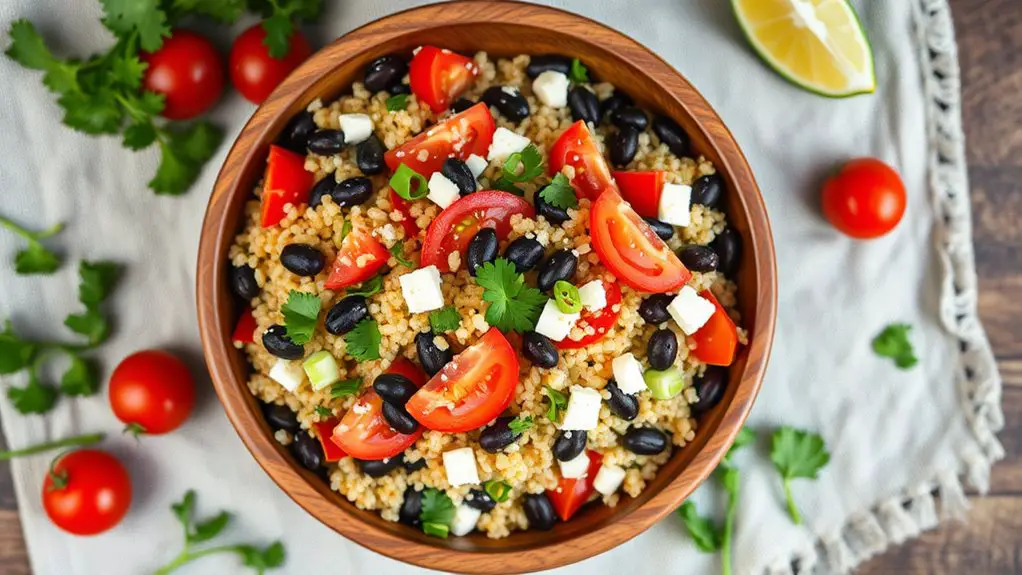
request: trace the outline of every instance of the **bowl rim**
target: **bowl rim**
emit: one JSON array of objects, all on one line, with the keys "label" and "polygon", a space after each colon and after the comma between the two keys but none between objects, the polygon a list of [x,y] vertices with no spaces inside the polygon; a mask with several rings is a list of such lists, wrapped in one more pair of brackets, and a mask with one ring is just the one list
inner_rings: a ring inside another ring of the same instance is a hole
[{"label": "bowl rim", "polygon": [[[637,536],[674,509],[713,472],[748,416],[765,374],[776,323],[777,279],[774,245],[765,205],[746,158],[719,116],[686,78],[650,49],[625,34],[592,19],[557,8],[510,0],[459,0],[462,7],[471,6],[474,10],[450,10],[452,2],[428,4],[396,12],[354,28],[317,52],[282,82],[245,124],[228,153],[214,185],[201,230],[196,279],[198,321],[204,355],[216,391],[228,417],[248,450],[277,485],[307,512],[348,539],[391,558],[428,568],[471,573],[509,573],[508,552],[514,553],[514,570],[521,572],[564,566],[599,554]],[[570,545],[550,549],[561,542],[507,550],[480,550],[411,539],[383,529],[362,517],[371,511],[346,512],[328,498],[323,486],[310,484],[310,474],[296,470],[270,433],[265,433],[254,418],[262,419],[245,382],[233,377],[230,354],[237,354],[226,328],[233,320],[223,318],[230,306],[217,286],[236,229],[227,229],[228,212],[225,208],[244,184],[242,167],[251,163],[264,143],[277,115],[308,95],[320,78],[344,61],[366,51],[367,37],[388,39],[448,26],[485,23],[524,24],[565,34],[582,43],[593,43],[575,28],[598,28],[644,57],[644,71],[688,117],[695,119],[694,107],[701,108],[698,120],[709,144],[721,159],[717,168],[742,184],[733,191],[744,209],[754,249],[748,249],[744,257],[751,257],[758,289],[755,295],[756,322],[749,335],[748,358],[734,395],[709,438],[687,466],[645,502],[607,524],[572,537]],[[664,88],[657,75],[668,75],[685,91],[684,97]]]}]

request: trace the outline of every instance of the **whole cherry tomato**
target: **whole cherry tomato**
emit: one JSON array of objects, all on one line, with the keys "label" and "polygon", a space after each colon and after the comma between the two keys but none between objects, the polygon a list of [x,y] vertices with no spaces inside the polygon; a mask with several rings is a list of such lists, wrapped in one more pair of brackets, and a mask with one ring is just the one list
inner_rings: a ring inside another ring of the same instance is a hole
[{"label": "whole cherry tomato", "polygon": [[120,522],[130,506],[132,493],[130,477],[121,462],[107,452],[93,449],[82,449],[59,456],[43,483],[42,502],[47,515],[56,526],[74,535],[94,535],[108,530]]},{"label": "whole cherry tomato", "polygon": [[162,434],[176,429],[188,418],[194,405],[195,396],[194,381],[184,362],[169,353],[156,350],[148,350],[136,353],[124,359],[113,372],[109,387],[109,397],[113,413],[135,433]]},{"label": "whole cherry tomato", "polygon": [[235,39],[229,55],[229,65],[231,81],[234,86],[246,99],[255,104],[261,104],[283,79],[294,69],[311,55],[312,51],[309,43],[302,33],[295,29],[290,38],[287,53],[280,59],[271,56],[268,48],[264,43],[266,33],[261,23],[249,28]]},{"label": "whole cherry tomato", "polygon": [[898,173],[882,161],[872,158],[862,158],[849,161],[833,176],[825,182],[822,192],[822,209],[825,216],[836,229],[854,238],[867,239],[879,237],[889,232],[899,223],[906,209],[906,190]]},{"label": "whole cherry tomato", "polygon": [[162,116],[172,120],[187,120],[198,116],[209,110],[219,99],[224,89],[224,71],[221,57],[212,43],[203,36],[185,29],[175,29],[158,50],[152,53],[142,53],[141,60],[147,64],[143,79],[143,89],[166,96]]}]

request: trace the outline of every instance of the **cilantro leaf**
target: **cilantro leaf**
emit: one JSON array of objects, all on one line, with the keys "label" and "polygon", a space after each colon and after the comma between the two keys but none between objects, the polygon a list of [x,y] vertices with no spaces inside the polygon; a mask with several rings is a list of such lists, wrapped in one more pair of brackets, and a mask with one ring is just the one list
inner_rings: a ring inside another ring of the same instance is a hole
[{"label": "cilantro leaf", "polygon": [[242,555],[243,565],[249,567],[256,569],[257,573],[262,574],[265,570],[278,567],[284,563],[285,559],[285,551],[282,543],[277,541],[263,549],[250,545],[239,545],[236,550]]},{"label": "cilantro leaf", "polygon": [[461,318],[456,308],[452,306],[447,306],[429,313],[429,320],[431,328],[435,333],[444,333],[456,330],[460,326]]},{"label": "cilantro leaf", "polygon": [[589,82],[587,67],[577,58],[572,61],[569,75],[569,79],[574,83],[585,83]]},{"label": "cilantro leaf", "polygon": [[0,216],[0,227],[4,227],[25,239],[29,242],[28,247],[18,252],[15,259],[15,272],[20,275],[31,274],[50,274],[60,266],[60,260],[57,256],[42,245],[41,241],[54,235],[63,230],[64,225],[60,223],[46,230],[38,232],[33,232],[18,225],[6,218]]},{"label": "cilantro leaf", "polygon": [[521,197],[524,196],[524,191],[502,175],[491,183],[491,188],[511,193]]},{"label": "cilantro leaf", "polygon": [[91,135],[112,134],[117,133],[124,119],[124,113],[114,99],[112,90],[105,89],[98,93],[90,94],[78,92],[72,92],[61,95],[57,102],[64,110],[64,116],[63,121],[68,127]]},{"label": "cilantro leaf", "polygon": [[155,128],[151,122],[147,121],[129,125],[123,132],[123,138],[122,142],[125,147],[132,150],[141,150],[151,145],[157,139],[157,133]]},{"label": "cilantro leaf", "polygon": [[361,362],[380,359],[379,348],[381,341],[381,335],[377,322],[371,318],[366,318],[361,321],[349,332],[344,337],[347,353],[357,361]]},{"label": "cilantro leaf", "polygon": [[285,58],[290,50],[290,39],[294,31],[294,19],[299,18],[309,21],[317,18],[322,9],[322,0],[276,0],[268,3],[263,13],[266,17],[262,24],[266,35],[263,41],[272,57],[279,59]]},{"label": "cilantro leaf", "polygon": [[533,427],[534,424],[532,416],[526,416],[524,417],[518,417],[509,422],[509,428],[516,436]]},{"label": "cilantro leaf", "polygon": [[173,16],[189,13],[207,16],[224,23],[234,23],[245,10],[245,0],[173,0],[170,7]]},{"label": "cilantro leaf", "polygon": [[104,24],[113,32],[120,36],[126,36],[134,31],[138,31],[141,48],[148,52],[154,52],[162,46],[164,37],[169,37],[171,32],[166,12],[160,8],[160,0],[100,0],[105,12]]},{"label": "cilantro leaf", "polygon": [[41,383],[33,369],[30,373],[29,383],[21,388],[12,386],[8,388],[7,394],[17,411],[22,414],[41,414],[50,410],[56,402],[57,396],[57,391],[52,385]]},{"label": "cilantro leaf", "polygon": [[411,269],[415,269],[414,263],[407,259],[404,254],[404,241],[398,241],[389,250],[392,256],[397,260],[399,264]]},{"label": "cilantro leaf", "polygon": [[198,543],[210,540],[219,534],[226,526],[230,518],[230,513],[223,511],[212,518],[194,525],[193,531],[189,534],[188,539],[189,543]]},{"label": "cilantro leaf", "polygon": [[545,386],[546,394],[550,404],[547,413],[547,418],[552,422],[557,423],[559,419],[559,411],[566,408],[568,403],[568,398],[561,392],[556,390],[549,386]]},{"label": "cilantro leaf", "polygon": [[62,393],[71,396],[91,396],[98,390],[99,380],[97,369],[93,362],[72,354],[70,366],[63,375],[59,386]]},{"label": "cilantro leaf", "polygon": [[332,385],[330,390],[331,398],[338,399],[357,394],[362,385],[362,380],[359,378],[351,378],[343,380]]},{"label": "cilantro leaf", "polygon": [[897,367],[904,370],[915,366],[918,361],[911,343],[908,338],[908,334],[911,329],[910,325],[902,323],[890,324],[872,340],[872,348],[877,355],[893,359]]},{"label": "cilantro leaf", "polygon": [[393,112],[405,110],[407,107],[408,94],[396,94],[386,99],[385,104],[386,104],[386,108],[389,112]]},{"label": "cilantro leaf", "polygon": [[505,162],[503,167],[502,178],[515,183],[529,182],[544,173],[544,166],[542,157],[537,147],[533,144],[529,144],[525,149],[520,152],[512,153]]},{"label": "cilantro leaf", "polygon": [[141,85],[144,73],[148,65],[140,60],[137,56],[131,55],[111,59],[108,80],[112,81],[132,90],[138,90]]},{"label": "cilantro leaf", "polygon": [[175,516],[184,528],[186,534],[190,532],[191,519],[194,507],[195,499],[195,494],[194,490],[189,490],[184,494],[182,501],[172,504],[171,508]]},{"label": "cilantro leaf", "polygon": [[685,501],[677,511],[683,521],[684,527],[699,551],[706,553],[713,553],[721,549],[722,534],[709,518],[700,515],[692,501]]},{"label": "cilantro leaf", "polygon": [[35,344],[21,339],[13,332],[13,327],[9,319],[3,323],[3,330],[0,334],[0,375],[15,373],[30,366],[37,349]]},{"label": "cilantro leaf", "polygon": [[77,89],[77,74],[81,64],[73,61],[63,61],[53,56],[41,36],[30,21],[21,19],[12,23],[9,34],[11,39],[10,47],[5,51],[6,55],[24,67],[45,72],[43,81],[47,88],[56,93],[65,93]]},{"label": "cilantro leaf", "polygon": [[353,287],[347,288],[346,295],[361,295],[367,298],[380,292],[383,287],[383,280],[382,276],[378,275],[363,283]]},{"label": "cilantro leaf", "polygon": [[515,266],[505,258],[498,258],[493,262],[488,262],[477,268],[476,282],[484,288],[483,299],[490,302],[485,314],[487,323],[503,331],[512,331],[525,332],[534,328],[547,298],[538,289],[525,285],[524,275],[517,272]]},{"label": "cilantro leaf", "polygon": [[747,427],[742,427],[736,436],[734,442],[726,454],[722,462],[722,465],[729,466],[731,465],[733,455],[738,450],[747,445],[754,443],[756,439],[756,433]]},{"label": "cilantro leaf", "polygon": [[80,282],[79,287],[79,301],[88,308],[94,308],[103,302],[109,295],[121,275],[121,266],[117,263],[106,261],[100,261],[92,262],[83,260],[80,264],[79,269]]},{"label": "cilantro leaf", "polygon": [[330,409],[323,406],[315,406],[314,410],[319,417],[327,418],[332,417],[333,413]]},{"label": "cilantro leaf", "polygon": [[96,309],[88,309],[84,312],[79,314],[70,314],[65,319],[64,324],[75,333],[85,336],[87,338],[89,345],[94,346],[103,342],[108,338],[110,330],[109,324],[105,317]]},{"label": "cilantro leaf", "polygon": [[223,130],[206,121],[199,121],[182,130],[161,129],[159,142],[161,153],[161,161],[156,174],[148,184],[150,188],[158,194],[177,195],[184,193],[198,177],[202,167],[214,154],[223,137]]},{"label": "cilantro leaf", "polygon": [[435,488],[428,488],[423,491],[421,509],[419,517],[423,524],[430,523],[442,525],[449,527],[454,517],[455,511],[455,507],[452,501],[445,492]]},{"label": "cilantro leaf", "polygon": [[777,430],[772,437],[771,459],[777,471],[781,474],[789,512],[795,524],[801,524],[801,517],[796,506],[790,490],[790,479],[805,478],[816,479],[819,471],[829,462],[830,456],[821,435],[785,426]]},{"label": "cilantro leaf", "polygon": [[578,203],[576,194],[567,177],[561,173],[557,173],[549,184],[539,191],[539,195],[548,203],[560,209],[573,209],[578,207]]},{"label": "cilantro leaf", "polygon": [[317,324],[318,316],[322,306],[322,300],[314,294],[291,290],[289,294],[288,299],[281,309],[284,316],[286,336],[298,345],[305,345],[311,340]]}]

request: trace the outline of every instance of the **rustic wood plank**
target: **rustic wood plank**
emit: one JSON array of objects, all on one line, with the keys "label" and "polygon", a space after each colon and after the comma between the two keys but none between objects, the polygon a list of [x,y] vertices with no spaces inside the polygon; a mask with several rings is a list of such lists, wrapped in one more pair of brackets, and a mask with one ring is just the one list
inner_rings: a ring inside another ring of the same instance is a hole
[{"label": "rustic wood plank", "polygon": [[23,539],[20,522],[17,510],[0,510],[0,575],[31,575],[27,554]]}]

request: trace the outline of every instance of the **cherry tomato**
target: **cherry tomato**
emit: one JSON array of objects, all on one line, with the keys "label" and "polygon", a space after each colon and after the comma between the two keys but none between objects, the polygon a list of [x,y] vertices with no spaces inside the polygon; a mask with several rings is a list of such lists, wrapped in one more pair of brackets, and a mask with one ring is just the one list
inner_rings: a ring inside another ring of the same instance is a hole
[{"label": "cherry tomato", "polygon": [[246,99],[255,104],[261,104],[278,85],[296,68],[313,53],[307,38],[296,28],[291,36],[288,51],[283,58],[278,59],[271,56],[264,42],[266,34],[262,24],[258,23],[247,29],[234,40],[229,57],[229,66],[231,81],[234,86]]},{"label": "cherry tomato", "polygon": [[595,490],[594,485],[595,477],[601,466],[603,456],[599,453],[591,450],[586,453],[589,458],[589,464],[586,474],[581,478],[570,479],[561,477],[556,489],[546,491],[548,496],[562,522],[568,521],[588,500]]},{"label": "cherry tomato", "polygon": [[906,209],[906,190],[898,173],[880,160],[871,158],[861,158],[846,163],[838,173],[825,182],[822,192],[822,208],[825,216],[835,228],[853,238],[870,239],[887,234],[899,223]]},{"label": "cherry tomato", "polygon": [[347,455],[331,438],[333,431],[339,422],[339,418],[332,417],[326,420],[314,423],[313,424],[317,432],[317,436],[323,449],[325,462],[336,462]]},{"label": "cherry tomato", "polygon": [[265,228],[277,225],[286,216],[285,207],[288,203],[297,206],[305,204],[314,181],[314,175],[304,169],[305,157],[278,146],[271,145],[264,182],[264,188],[261,206],[261,225]]},{"label": "cherry tomato", "polygon": [[368,232],[360,229],[351,231],[342,242],[340,250],[332,266],[331,273],[323,285],[328,289],[334,290],[358,284],[372,278],[389,259],[390,253],[381,243]]},{"label": "cherry tomato", "polygon": [[548,171],[551,176],[561,172],[565,164],[574,167],[575,174],[571,181],[572,186],[591,200],[595,200],[607,188],[616,189],[608,164],[594,141],[588,128],[583,120],[579,120],[567,129],[555,142],[551,148],[548,160]]},{"label": "cherry tomato", "polygon": [[470,88],[478,75],[479,70],[473,59],[448,50],[427,45],[421,47],[413,58],[409,66],[409,77],[411,90],[419,101],[426,103],[436,114],[445,111],[453,100]]},{"label": "cherry tomato", "polygon": [[106,452],[93,449],[82,449],[59,456],[43,483],[42,494],[42,503],[49,518],[57,527],[76,535],[95,535],[110,529],[119,523],[128,510],[132,497],[132,488],[129,475],[119,460]]},{"label": "cherry tomato", "polygon": [[616,282],[612,283],[604,280],[603,284],[606,292],[606,307],[594,313],[585,308],[581,313],[576,325],[581,328],[592,327],[596,332],[584,336],[578,340],[573,340],[568,337],[554,344],[560,349],[575,349],[584,347],[602,339],[606,336],[608,331],[616,322],[621,310],[620,305],[622,298],[620,288]]},{"label": "cherry tomato", "polygon": [[710,300],[716,308],[715,312],[703,326],[690,337],[697,345],[692,351],[692,355],[701,361],[711,365],[728,366],[733,362],[738,344],[737,327],[715,297],[708,289],[698,294],[704,298]]},{"label": "cherry tomato", "polygon": [[190,416],[195,400],[195,386],[193,378],[186,365],[174,355],[160,350],[146,350],[130,355],[121,362],[113,372],[109,385],[109,397],[112,409],[116,417],[127,425],[131,431],[155,435],[169,432],[179,427]]},{"label": "cherry tomato", "polygon": [[432,173],[440,171],[445,160],[452,157],[464,160],[473,154],[486,158],[496,128],[494,120],[486,104],[480,103],[430,128],[385,154],[385,162],[392,171],[396,170],[401,163],[428,178]]},{"label": "cherry tomato", "polygon": [[659,205],[663,188],[666,181],[666,171],[650,171],[634,172],[614,171],[612,175],[618,186],[622,196],[641,217],[659,218]]},{"label": "cherry tomato", "polygon": [[440,213],[438,217],[429,224],[421,251],[421,267],[436,265],[441,272],[450,271],[448,256],[453,252],[458,252],[464,256],[471,239],[483,228],[494,228],[499,241],[505,239],[510,231],[512,215],[521,214],[530,219],[534,216],[534,207],[523,199],[510,193],[501,191],[480,191],[458,199]]},{"label": "cherry tomato", "polygon": [[156,52],[151,53],[141,52],[140,59],[148,65],[144,73],[142,85],[145,90],[165,95],[165,104],[161,115],[172,120],[185,120],[197,117],[207,111],[219,100],[224,88],[224,71],[221,57],[212,43],[203,36],[185,29],[175,29]]},{"label": "cherry tomato", "polygon": [[237,345],[245,344],[254,342],[254,334],[257,328],[257,323],[254,317],[252,308],[247,306],[239,318],[232,336],[232,342]]},{"label": "cherry tomato", "polygon": [[491,328],[479,341],[462,351],[409,400],[405,407],[410,415],[428,429],[445,432],[461,432],[476,429],[500,415],[511,402],[518,381],[519,365],[517,354],[502,333],[495,328]]},{"label": "cherry tomato", "polygon": [[404,216],[400,223],[405,231],[406,238],[415,238],[419,233],[420,229],[415,220],[411,215],[410,210],[411,203],[400,196],[391,188],[389,190],[389,200],[393,211],[399,212]]},{"label": "cherry tomato", "polygon": [[669,292],[679,289],[691,278],[691,274],[673,252],[621,197],[615,190],[606,190],[593,204],[590,216],[590,227],[593,247],[603,264],[622,282],[640,291],[655,293]]},{"label": "cherry tomato", "polygon": [[[423,434],[424,429],[420,427],[417,431],[409,435],[402,434],[393,429],[385,420],[382,410],[383,401],[372,387],[368,387],[334,429],[331,440],[347,454],[358,459],[367,460],[378,460],[396,456],[412,445]],[[427,378],[424,372],[405,358],[397,358],[386,372],[406,376],[417,386],[426,382]]]}]

